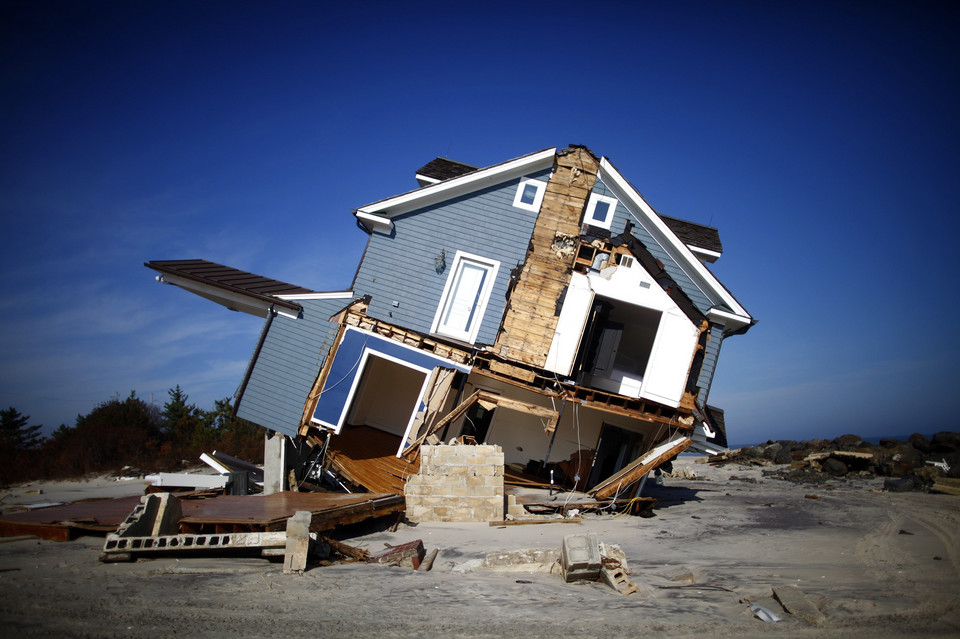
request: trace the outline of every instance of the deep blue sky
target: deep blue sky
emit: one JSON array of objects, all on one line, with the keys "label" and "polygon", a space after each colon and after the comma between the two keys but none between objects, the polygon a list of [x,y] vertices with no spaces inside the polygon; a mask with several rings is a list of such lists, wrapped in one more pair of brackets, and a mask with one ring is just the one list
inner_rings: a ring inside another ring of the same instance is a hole
[{"label": "deep blue sky", "polygon": [[50,429],[129,391],[161,404],[177,383],[203,408],[236,391],[262,322],[155,281],[144,260],[204,258],[320,290],[347,288],[365,244],[350,209],[415,187],[414,170],[438,155],[485,166],[546,147],[584,144],[610,159],[660,213],[719,227],[726,252],[712,269],[760,322],[747,335],[725,341],[710,402],[726,409],[731,441],[960,430],[952,396],[957,359],[958,271],[954,250],[960,230],[958,10],[945,3],[730,2],[635,3],[622,7],[600,3],[350,3],[330,9],[313,2],[0,2],[0,210],[5,234],[0,260],[0,406],[13,406]]}]

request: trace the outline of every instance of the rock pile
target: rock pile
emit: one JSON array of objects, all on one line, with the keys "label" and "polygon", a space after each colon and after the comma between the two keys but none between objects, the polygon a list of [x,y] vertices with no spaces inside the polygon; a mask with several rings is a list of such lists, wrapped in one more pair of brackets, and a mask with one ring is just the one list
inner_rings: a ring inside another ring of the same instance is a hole
[{"label": "rock pile", "polygon": [[960,432],[940,432],[928,439],[920,434],[911,435],[906,441],[883,439],[877,444],[863,440],[860,436],[849,434],[830,440],[816,439],[808,441],[779,440],[733,450],[708,458],[711,464],[735,463],[770,466],[784,466],[769,473],[791,481],[807,483],[820,483],[840,477],[889,477],[885,482],[885,490],[929,490],[941,478],[960,478]]}]

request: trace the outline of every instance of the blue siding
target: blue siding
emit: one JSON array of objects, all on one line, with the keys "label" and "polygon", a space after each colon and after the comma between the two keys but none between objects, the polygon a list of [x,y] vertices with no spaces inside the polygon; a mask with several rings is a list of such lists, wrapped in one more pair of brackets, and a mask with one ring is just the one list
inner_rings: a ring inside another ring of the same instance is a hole
[{"label": "blue siding", "polygon": [[[458,250],[499,261],[500,265],[476,344],[493,344],[504,310],[510,271],[524,259],[536,219],[536,213],[512,206],[520,177],[467,195],[394,217],[394,228],[389,236],[376,232],[372,234],[354,283],[354,290],[358,296],[370,294],[371,298],[368,315],[389,323],[423,333],[429,333],[447,278],[451,271]],[[443,249],[447,268],[439,273],[435,270],[435,260]],[[545,170],[526,176],[547,181],[551,170]]]},{"label": "blue siding", "polygon": [[713,324],[710,327],[709,339],[706,345],[701,370],[697,382],[697,386],[701,389],[698,398],[703,406],[707,404],[709,393],[716,367],[721,345],[723,338],[723,327],[719,325]]},{"label": "blue siding", "polygon": [[296,320],[278,314],[272,322],[244,393],[239,401],[238,416],[270,429],[292,436],[297,433],[306,399],[335,339],[338,325],[328,319],[353,301],[351,297],[325,300],[302,300],[298,302],[303,308],[302,316]]},{"label": "blue siding", "polygon": [[[666,271],[700,311],[705,313],[714,306],[710,301],[678,265],[676,261],[669,255],[639,223],[639,216],[630,212],[622,202],[618,200],[618,204],[611,227],[611,232],[614,236],[622,233],[628,220],[634,225],[631,232],[647,249],[654,257],[662,262]],[[593,190],[598,194],[616,198],[616,194],[612,191],[598,177]]]}]

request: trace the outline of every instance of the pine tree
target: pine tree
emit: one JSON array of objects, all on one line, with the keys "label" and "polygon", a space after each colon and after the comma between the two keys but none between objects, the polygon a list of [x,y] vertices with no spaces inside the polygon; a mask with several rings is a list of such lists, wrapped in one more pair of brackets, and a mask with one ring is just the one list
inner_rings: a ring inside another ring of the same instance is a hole
[{"label": "pine tree", "polygon": [[33,450],[39,446],[43,439],[40,433],[42,427],[38,425],[28,426],[30,417],[22,415],[13,407],[0,411],[0,443],[6,451],[15,452]]}]

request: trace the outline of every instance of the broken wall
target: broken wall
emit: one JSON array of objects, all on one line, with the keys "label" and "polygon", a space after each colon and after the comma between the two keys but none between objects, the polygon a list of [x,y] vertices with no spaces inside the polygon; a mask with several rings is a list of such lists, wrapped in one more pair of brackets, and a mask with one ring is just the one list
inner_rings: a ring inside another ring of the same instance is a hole
[{"label": "broken wall", "polygon": [[504,516],[503,452],[499,446],[491,445],[441,445],[435,446],[425,445],[420,448],[420,472],[408,478],[404,488],[407,519],[413,522],[440,521],[501,521]]}]

